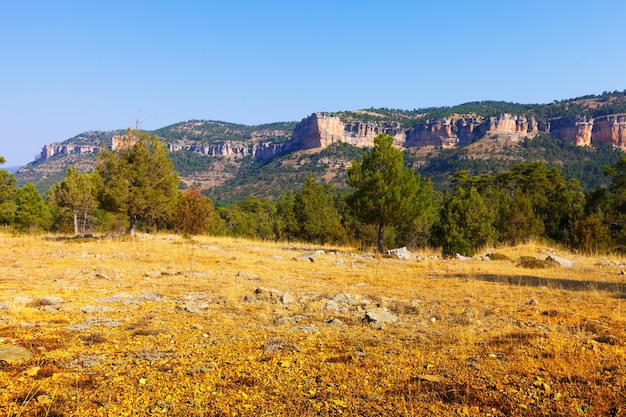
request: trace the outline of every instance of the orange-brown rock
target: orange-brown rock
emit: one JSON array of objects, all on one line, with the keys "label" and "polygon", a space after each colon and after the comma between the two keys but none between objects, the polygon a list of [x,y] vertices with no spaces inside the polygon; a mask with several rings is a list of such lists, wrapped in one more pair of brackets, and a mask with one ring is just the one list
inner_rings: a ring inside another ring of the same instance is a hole
[{"label": "orange-brown rock", "polygon": [[617,114],[613,115],[603,116],[597,118],[593,121],[592,140],[593,143],[609,144],[619,148],[626,148],[626,114]]},{"label": "orange-brown rock", "polygon": [[396,145],[401,146],[405,141],[405,133],[403,128],[399,124],[391,123],[380,123],[369,121],[356,121],[344,123],[339,117],[324,113],[315,113],[297,124],[288,147],[300,149],[325,148],[334,143],[343,142],[359,147],[371,147],[374,143],[373,139],[380,134],[387,134],[393,137]]},{"label": "orange-brown rock", "polygon": [[574,143],[578,146],[589,146],[592,142],[592,133],[594,125],[594,119],[589,120],[585,117],[581,116],[569,116],[562,118],[553,120],[550,124],[550,132],[553,137],[568,140]]}]

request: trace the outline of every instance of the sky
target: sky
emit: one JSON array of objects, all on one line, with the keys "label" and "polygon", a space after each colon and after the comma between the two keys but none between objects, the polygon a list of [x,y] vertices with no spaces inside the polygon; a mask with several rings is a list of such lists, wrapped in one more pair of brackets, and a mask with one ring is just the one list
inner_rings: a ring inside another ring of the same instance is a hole
[{"label": "sky", "polygon": [[523,103],[543,103],[626,88],[626,2],[620,0],[467,1],[369,0],[266,1],[164,1],[158,0],[58,1],[0,0],[0,154],[6,158],[5,168],[30,163],[46,143],[58,143],[89,130],[111,130],[133,128],[152,130],[191,119],[215,120],[252,125],[284,121],[299,121],[312,113],[384,107],[409,110],[427,107],[456,105],[472,101],[495,100]]}]

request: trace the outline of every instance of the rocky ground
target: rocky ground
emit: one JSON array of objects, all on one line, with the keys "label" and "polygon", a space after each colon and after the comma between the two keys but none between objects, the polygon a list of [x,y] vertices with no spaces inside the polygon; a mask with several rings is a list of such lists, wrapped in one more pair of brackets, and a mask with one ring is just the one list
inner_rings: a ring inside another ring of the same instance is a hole
[{"label": "rocky ground", "polygon": [[[320,248],[304,245],[262,243],[230,239],[198,238],[192,241],[173,236],[142,236],[132,239],[62,239],[0,235],[0,388],[0,414],[14,416],[163,415],[189,416],[240,415],[577,415],[624,415],[626,362],[624,353],[623,262],[617,258],[586,258],[533,245],[498,250],[499,256],[443,260],[431,253],[414,254],[404,251],[385,257],[356,253],[348,248]],[[520,260],[521,256],[533,257],[545,268],[531,269]]]}]

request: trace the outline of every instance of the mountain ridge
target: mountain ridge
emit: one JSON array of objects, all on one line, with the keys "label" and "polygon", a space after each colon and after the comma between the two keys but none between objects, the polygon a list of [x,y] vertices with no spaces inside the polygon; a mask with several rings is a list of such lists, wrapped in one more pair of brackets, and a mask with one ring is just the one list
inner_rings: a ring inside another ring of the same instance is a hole
[{"label": "mountain ridge", "polygon": [[[570,143],[582,147],[610,146],[621,149],[626,149],[626,92],[614,92],[595,96],[587,96],[545,104],[524,104],[490,101],[465,103],[457,106],[408,110],[374,108],[331,113],[317,112],[297,122],[278,122],[251,126],[220,121],[192,120],[173,124],[151,131],[166,142],[185,186],[198,186],[206,190],[208,195],[215,195],[215,190],[244,173],[277,165],[273,170],[280,174],[280,165],[286,171],[288,166],[307,167],[311,159],[305,151],[319,152],[333,145],[342,143],[359,148],[371,147],[375,136],[383,132],[394,137],[396,145],[409,153],[418,154],[425,148],[433,155],[446,149],[457,149],[461,154],[469,145],[482,141],[499,143],[501,147],[520,147],[526,141],[542,135],[548,135],[564,144]],[[61,179],[67,166],[75,165],[87,171],[96,167],[92,157],[104,146],[115,148],[115,139],[123,134],[123,129],[105,132],[88,131],[59,143],[45,145],[38,159],[17,171],[18,183],[33,182],[43,191],[54,182]],[[336,157],[328,154],[314,163],[345,170],[351,161],[342,156]],[[342,188],[343,184],[333,178],[342,176],[320,172],[319,176]],[[423,168],[425,160],[413,160],[415,168]],[[346,152],[352,157],[357,153]]]}]

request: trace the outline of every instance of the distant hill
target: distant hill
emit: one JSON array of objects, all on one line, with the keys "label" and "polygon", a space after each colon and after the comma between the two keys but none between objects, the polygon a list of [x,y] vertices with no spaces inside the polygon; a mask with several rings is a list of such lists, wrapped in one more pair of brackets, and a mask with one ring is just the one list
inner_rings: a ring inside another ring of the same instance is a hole
[{"label": "distant hill", "polygon": [[[253,126],[217,121],[193,120],[174,124],[152,131],[166,143],[173,162],[182,179],[181,187],[198,186],[217,203],[237,201],[248,195],[274,199],[285,189],[299,189],[310,171],[319,182],[332,184],[339,190],[345,189],[346,169],[354,159],[360,158],[364,149],[372,146],[374,137],[381,133],[393,136],[395,144],[404,150],[407,165],[414,166],[420,174],[431,178],[438,189],[449,187],[449,179],[458,170],[467,169],[474,175],[499,172],[510,167],[513,163],[538,160],[561,168],[567,178],[577,178],[587,190],[605,184],[602,167],[618,160],[626,146],[626,92],[613,91],[544,104],[522,104],[492,101],[472,102],[455,106],[407,110],[376,108],[330,113],[315,113],[299,122],[282,122]],[[19,185],[32,181],[44,193],[53,183],[61,180],[68,166],[76,166],[79,170],[88,171],[95,167],[94,155],[103,147],[115,147],[115,139],[124,133],[124,129],[106,132],[85,132],[62,142],[45,145],[38,159],[19,169],[16,174]]]}]

